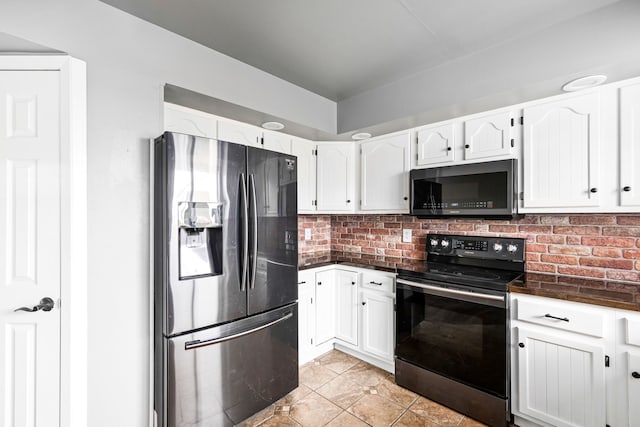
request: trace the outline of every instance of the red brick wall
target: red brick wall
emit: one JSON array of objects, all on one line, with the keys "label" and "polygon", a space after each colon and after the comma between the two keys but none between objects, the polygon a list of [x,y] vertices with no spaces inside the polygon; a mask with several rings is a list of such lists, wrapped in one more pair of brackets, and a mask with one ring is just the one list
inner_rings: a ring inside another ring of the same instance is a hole
[{"label": "red brick wall", "polygon": [[[526,270],[575,276],[640,282],[640,215],[601,215],[581,214],[577,215],[528,215],[521,219],[505,221],[460,219],[456,220],[421,220],[411,216],[395,215],[345,215],[331,216],[330,248],[334,250],[357,252],[418,259],[423,259],[427,233],[444,233],[526,238],[527,259]],[[303,223],[307,224],[307,218],[317,218],[310,222],[321,237],[321,247],[325,247],[327,239],[324,226],[324,216],[301,216]],[[402,243],[402,228],[413,230],[412,243]],[[313,247],[306,242],[305,249]],[[299,233],[303,236],[302,225]]]},{"label": "red brick wall", "polygon": [[[298,249],[300,253],[305,253],[325,251],[331,250],[331,215],[298,215]],[[311,240],[304,240],[304,229],[311,229]]]}]

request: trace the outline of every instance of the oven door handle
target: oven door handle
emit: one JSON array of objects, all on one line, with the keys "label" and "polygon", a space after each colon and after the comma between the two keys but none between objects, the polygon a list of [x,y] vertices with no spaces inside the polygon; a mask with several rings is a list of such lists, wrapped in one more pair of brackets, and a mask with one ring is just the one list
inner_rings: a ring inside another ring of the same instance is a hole
[{"label": "oven door handle", "polygon": [[397,279],[395,283],[405,285],[416,288],[419,288],[441,296],[450,296],[455,298],[456,296],[469,298],[482,301],[483,300],[493,306],[496,302],[502,303],[503,307],[505,304],[505,296],[494,295],[472,292],[430,285],[401,279]]}]

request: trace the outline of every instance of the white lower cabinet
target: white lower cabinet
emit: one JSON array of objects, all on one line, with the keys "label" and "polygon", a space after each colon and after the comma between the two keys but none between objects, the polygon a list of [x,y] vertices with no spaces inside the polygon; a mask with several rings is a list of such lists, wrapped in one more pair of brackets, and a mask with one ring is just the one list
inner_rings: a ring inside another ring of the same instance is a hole
[{"label": "white lower cabinet", "polygon": [[299,363],[303,364],[324,353],[334,347],[388,371],[393,373],[394,325],[394,292],[395,274],[352,267],[345,268],[339,265],[299,271]]},{"label": "white lower cabinet", "polygon": [[554,299],[515,294],[512,298],[512,410],[517,426],[551,426],[566,427],[589,426],[631,427],[640,426],[640,313]]},{"label": "white lower cabinet", "polygon": [[335,325],[335,295],[334,291],[335,287],[335,274],[334,270],[327,270],[315,273],[315,291],[316,295],[315,308],[316,319],[315,326],[315,345],[321,344],[334,338],[335,334],[334,324]]},{"label": "white lower cabinet", "polygon": [[356,346],[358,345],[358,276],[358,272],[335,269],[335,293],[336,297],[335,304],[335,309],[336,313],[335,320],[335,338]]},{"label": "white lower cabinet", "polygon": [[393,296],[379,292],[365,290],[361,294],[362,326],[361,330],[362,336],[362,343],[361,348],[363,352],[370,354],[385,360],[392,361],[394,350],[394,300]]}]

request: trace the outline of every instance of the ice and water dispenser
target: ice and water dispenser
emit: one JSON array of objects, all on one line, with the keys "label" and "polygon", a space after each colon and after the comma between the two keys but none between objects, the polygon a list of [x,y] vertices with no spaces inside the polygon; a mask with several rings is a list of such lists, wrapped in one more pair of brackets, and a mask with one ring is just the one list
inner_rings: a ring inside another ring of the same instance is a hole
[{"label": "ice and water dispenser", "polygon": [[200,277],[222,275],[223,228],[222,219],[222,204],[209,202],[179,202],[178,207],[179,247],[179,279],[182,280]]}]

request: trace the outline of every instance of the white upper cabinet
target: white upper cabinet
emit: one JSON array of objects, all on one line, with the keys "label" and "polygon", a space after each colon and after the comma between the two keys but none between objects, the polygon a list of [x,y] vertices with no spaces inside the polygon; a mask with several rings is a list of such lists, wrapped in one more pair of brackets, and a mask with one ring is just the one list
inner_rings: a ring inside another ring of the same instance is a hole
[{"label": "white upper cabinet", "polygon": [[262,129],[256,126],[230,120],[218,120],[217,136],[219,140],[255,147],[262,148]]},{"label": "white upper cabinet", "polygon": [[417,149],[416,160],[418,166],[429,166],[450,163],[455,160],[456,146],[456,129],[457,127],[455,123],[447,123],[447,124],[432,126],[425,126],[417,130]]},{"label": "white upper cabinet", "polygon": [[294,139],[291,141],[292,147],[292,154],[297,156],[297,170],[298,180],[297,184],[298,198],[298,213],[314,213],[316,209],[316,157],[315,155],[316,145],[310,141],[299,139]]},{"label": "white upper cabinet", "polygon": [[286,134],[270,131],[264,131],[262,138],[262,148],[269,150],[286,154],[292,154],[292,137]]},{"label": "white upper cabinet", "polygon": [[328,142],[326,143],[318,143],[317,150],[317,210],[329,212],[353,212],[356,205],[354,186],[355,170],[355,148],[352,142]]},{"label": "white upper cabinet", "polygon": [[410,132],[389,136],[366,142],[360,143],[361,193],[360,211],[379,211],[403,213],[409,213],[409,179],[408,175],[410,168],[410,149],[411,135]]},{"label": "white upper cabinet", "polygon": [[464,123],[464,156],[465,160],[478,159],[485,159],[503,157],[511,157],[515,149],[515,137],[514,130],[517,112],[508,111],[467,120]]},{"label": "white upper cabinet", "polygon": [[640,98],[640,84],[636,84],[629,86],[621,87],[619,91],[620,97],[620,119],[619,123],[620,129],[620,205],[630,207],[636,207],[640,206]]},{"label": "white upper cabinet", "polygon": [[523,208],[594,207],[599,206],[599,189],[600,121],[600,96],[597,91],[585,95],[561,99],[524,109],[523,166]]},{"label": "white upper cabinet", "polygon": [[167,131],[215,139],[217,136],[217,121],[215,116],[199,111],[169,103],[164,103],[164,130]]}]

